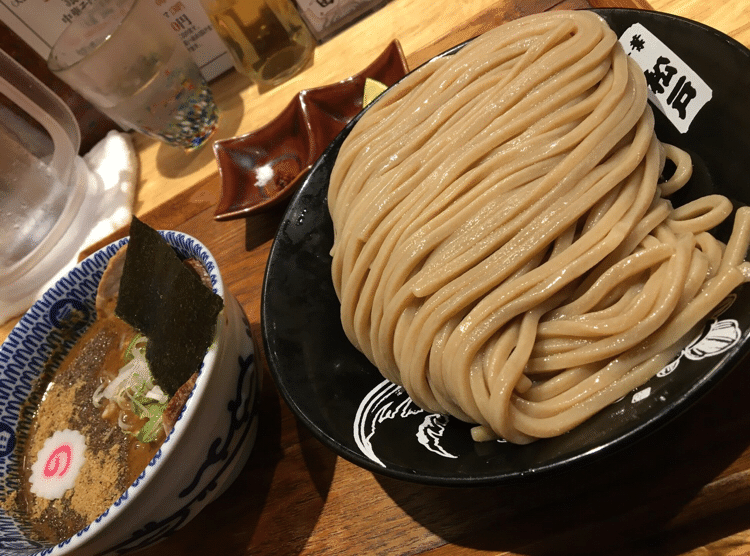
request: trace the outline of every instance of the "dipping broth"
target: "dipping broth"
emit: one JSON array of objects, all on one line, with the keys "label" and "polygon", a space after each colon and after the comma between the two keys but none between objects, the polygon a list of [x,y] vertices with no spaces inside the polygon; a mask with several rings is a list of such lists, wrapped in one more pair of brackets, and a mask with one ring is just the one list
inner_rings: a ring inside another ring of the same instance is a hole
[{"label": "dipping broth", "polygon": [[[169,435],[196,381],[203,356],[214,337],[216,321],[224,302],[211,289],[208,275],[198,260],[181,260],[158,233],[133,218],[130,243],[111,258],[99,284],[96,301],[96,319],[61,360],[53,351],[41,380],[22,415],[30,424],[21,427],[17,449],[22,463],[20,488],[4,499],[3,507],[27,526],[30,535],[39,541],[57,543],[71,536],[105,512],[139,476]],[[75,313],[61,331],[64,336],[77,328]],[[161,317],[166,314],[175,319],[168,327]],[[168,335],[154,329],[170,329]]]}]

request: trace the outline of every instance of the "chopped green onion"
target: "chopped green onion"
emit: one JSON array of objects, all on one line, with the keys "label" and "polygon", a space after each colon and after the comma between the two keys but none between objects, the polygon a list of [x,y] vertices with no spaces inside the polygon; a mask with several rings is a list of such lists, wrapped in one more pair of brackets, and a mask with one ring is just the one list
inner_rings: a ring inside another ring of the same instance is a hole
[{"label": "chopped green onion", "polygon": [[120,369],[117,376],[105,387],[98,389],[94,396],[94,403],[98,407],[104,398],[115,402],[121,408],[130,408],[136,416],[147,421],[135,434],[121,425],[121,429],[128,434],[134,434],[139,441],[148,442],[156,440],[162,427],[162,417],[167,405],[169,398],[155,382],[145,357],[147,340],[144,335],[137,335],[130,343],[124,355],[124,364]]}]

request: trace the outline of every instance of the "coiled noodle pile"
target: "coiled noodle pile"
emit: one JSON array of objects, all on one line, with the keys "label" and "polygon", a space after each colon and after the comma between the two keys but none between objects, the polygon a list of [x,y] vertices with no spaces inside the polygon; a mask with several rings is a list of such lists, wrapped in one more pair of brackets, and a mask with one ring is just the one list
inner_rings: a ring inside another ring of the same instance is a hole
[{"label": "coiled noodle pile", "polygon": [[[726,246],[707,232],[732,213],[732,203],[720,196],[709,196],[674,209],[667,197],[687,182],[692,168],[688,154],[657,141],[643,73],[626,54],[605,22],[592,12],[555,12],[520,19],[488,32],[451,56],[434,59],[387,92],[356,124],[340,150],[330,181],[328,203],[334,226],[332,276],[341,304],[341,319],[348,338],[390,380],[403,386],[416,404],[429,411],[450,414],[476,425],[475,439],[501,437],[517,444],[564,433],[653,376],[692,339],[698,325],[724,297],[745,280],[750,218],[744,209],[737,210],[731,239]],[[660,178],[668,158],[677,167],[667,180]]]}]

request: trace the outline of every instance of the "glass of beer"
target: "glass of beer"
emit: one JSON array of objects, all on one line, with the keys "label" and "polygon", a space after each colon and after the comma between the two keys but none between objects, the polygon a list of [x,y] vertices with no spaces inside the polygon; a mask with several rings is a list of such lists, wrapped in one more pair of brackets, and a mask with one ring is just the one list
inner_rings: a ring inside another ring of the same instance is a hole
[{"label": "glass of beer", "polygon": [[270,88],[286,80],[301,70],[311,59],[316,42],[295,7],[290,0],[202,0],[202,4],[208,15],[211,22],[232,56],[236,70],[248,76],[260,86]]}]

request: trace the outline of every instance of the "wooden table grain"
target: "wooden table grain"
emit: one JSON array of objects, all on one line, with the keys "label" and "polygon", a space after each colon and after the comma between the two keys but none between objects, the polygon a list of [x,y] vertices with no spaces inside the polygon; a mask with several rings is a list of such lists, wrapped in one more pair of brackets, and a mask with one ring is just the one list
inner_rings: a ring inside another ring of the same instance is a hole
[{"label": "wooden table grain", "polygon": [[[238,555],[421,555],[430,556],[611,554],[616,555],[750,555],[750,413],[747,409],[750,391],[746,365],[730,375],[695,406],[661,430],[624,451],[577,470],[528,484],[478,489],[439,488],[410,484],[372,474],[333,454],[300,425],[277,393],[263,359],[260,331],[260,296],[264,269],[272,239],[284,212],[283,206],[239,221],[216,222],[212,216],[220,197],[220,180],[210,147],[188,154],[135,136],[140,162],[136,213],[154,227],[177,229],[198,236],[216,256],[225,280],[248,314],[264,375],[261,431],[252,457],[235,483],[186,527],[158,545],[138,553],[146,556],[215,554]],[[335,82],[363,69],[395,38],[400,41],[411,67],[452,45],[512,17],[558,5],[581,7],[584,1],[396,0],[317,48],[313,65],[290,81],[270,91],[261,92],[238,74],[226,74],[212,85],[223,115],[216,139],[247,133],[272,119],[299,90]],[[699,0],[626,0],[591,4],[649,7],[704,22],[750,46],[750,0],[727,1],[717,4]]]}]

